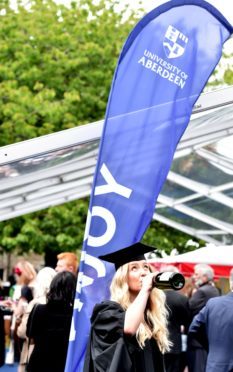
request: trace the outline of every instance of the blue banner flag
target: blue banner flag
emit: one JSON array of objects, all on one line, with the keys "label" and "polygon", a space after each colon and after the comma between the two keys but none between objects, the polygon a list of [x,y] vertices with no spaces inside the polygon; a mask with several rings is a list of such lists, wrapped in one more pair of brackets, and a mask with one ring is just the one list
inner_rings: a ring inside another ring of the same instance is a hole
[{"label": "blue banner flag", "polygon": [[130,34],[122,50],[114,76],[108,103],[88,214],[77,289],[77,296],[75,300],[66,367],[66,372],[81,372],[89,333],[90,319],[94,305],[109,296],[108,290],[113,273],[113,266],[98,259],[98,255],[103,255],[131,245],[141,240],[152,218],[157,198],[166,179],[177,145],[189,122],[193,107],[222,54],[222,47],[233,31],[232,27],[218,10],[203,0],[172,0],[156,8],[142,18]]}]

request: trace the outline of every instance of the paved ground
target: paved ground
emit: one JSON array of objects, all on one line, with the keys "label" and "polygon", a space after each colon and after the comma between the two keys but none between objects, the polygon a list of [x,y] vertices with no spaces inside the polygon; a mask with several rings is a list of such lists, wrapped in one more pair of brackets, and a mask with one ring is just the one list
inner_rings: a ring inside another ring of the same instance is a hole
[{"label": "paved ground", "polygon": [[17,372],[17,365],[15,364],[13,365],[5,365],[1,367],[0,368],[1,372]]},{"label": "paved ground", "polygon": [[4,366],[0,367],[0,372],[17,372],[18,367],[18,363],[15,363],[10,365],[6,364]]}]

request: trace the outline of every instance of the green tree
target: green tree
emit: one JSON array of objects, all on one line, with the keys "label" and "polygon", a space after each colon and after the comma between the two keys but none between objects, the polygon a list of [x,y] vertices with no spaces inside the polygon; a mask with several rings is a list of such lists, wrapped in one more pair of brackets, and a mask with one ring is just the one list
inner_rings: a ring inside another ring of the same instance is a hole
[{"label": "green tree", "polygon": [[[88,0],[73,1],[71,8],[62,5],[58,5],[51,0],[35,0],[29,9],[19,5],[17,11],[10,9],[10,0],[0,0],[0,18],[1,22],[0,35],[0,146],[6,145],[91,122],[104,117],[107,102],[112,79],[120,51],[129,32],[142,14],[142,10],[130,11],[126,5],[119,10],[119,1],[112,0],[95,2]],[[0,223],[0,245],[3,252],[25,252],[34,251],[40,253],[48,251],[76,250],[81,248],[89,200],[80,200]],[[143,239],[148,243],[168,252],[175,247],[182,252],[185,248],[185,243],[190,237],[156,222],[152,222]],[[229,66],[222,79],[227,83],[232,83],[233,75]],[[212,84],[221,83],[216,76]]]},{"label": "green tree", "polygon": [[81,0],[77,3],[73,3],[71,8],[59,5],[50,0],[38,0],[31,3],[30,11],[20,5],[17,12],[11,9],[6,1],[0,7],[5,10],[5,15],[1,15],[0,44],[0,141],[1,146],[69,128],[92,121],[101,119],[104,115],[113,73],[123,42],[132,26],[137,21],[135,12],[130,13],[128,18],[124,21],[125,8],[119,12],[115,12],[116,2],[111,1],[107,2],[102,0],[96,5],[91,1]]},{"label": "green tree", "polygon": [[[32,2],[30,8],[19,5],[17,12],[11,8],[9,0],[0,3],[1,24],[0,33],[0,146],[6,145],[98,120],[104,117],[109,92],[114,71],[120,51],[126,37],[138,18],[137,12],[127,10],[127,4],[116,13],[119,1],[100,1],[96,4],[89,0],[74,1],[70,8],[63,5],[58,5],[52,0],[39,0]],[[88,200],[79,201],[62,205],[0,223],[0,244],[2,252],[26,253],[32,251],[39,253],[50,251],[76,250],[81,248],[85,226],[88,204]]]}]

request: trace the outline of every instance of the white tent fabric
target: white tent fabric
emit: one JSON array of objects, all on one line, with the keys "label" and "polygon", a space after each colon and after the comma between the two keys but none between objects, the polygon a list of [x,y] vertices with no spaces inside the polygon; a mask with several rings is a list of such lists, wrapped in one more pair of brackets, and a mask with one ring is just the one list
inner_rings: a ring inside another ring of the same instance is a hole
[{"label": "white tent fabric", "polygon": [[214,272],[214,277],[216,280],[222,278],[229,278],[230,271],[233,267],[233,245],[220,246],[216,246],[212,244],[208,244],[207,246],[193,251],[178,255],[163,257],[165,258],[158,258],[149,260],[156,270],[161,271],[168,270],[168,266],[171,265],[177,267],[178,269],[184,276],[189,277],[193,275],[194,271],[194,266],[197,264],[208,264],[213,268]]},{"label": "white tent fabric", "polygon": [[223,246],[217,246],[210,244],[206,246],[193,251],[178,255],[164,257],[164,258],[153,260],[158,262],[165,263],[191,263],[193,264],[204,263],[212,265],[233,266],[233,245]]},{"label": "white tent fabric", "polygon": [[[233,86],[201,94],[195,105],[189,125],[177,147],[171,169],[158,199],[153,219],[212,244],[221,246],[233,244],[233,154],[232,150],[233,142]],[[103,125],[103,120],[98,122],[89,124],[6,146],[0,148],[0,222],[53,206],[87,197],[90,195]]]}]

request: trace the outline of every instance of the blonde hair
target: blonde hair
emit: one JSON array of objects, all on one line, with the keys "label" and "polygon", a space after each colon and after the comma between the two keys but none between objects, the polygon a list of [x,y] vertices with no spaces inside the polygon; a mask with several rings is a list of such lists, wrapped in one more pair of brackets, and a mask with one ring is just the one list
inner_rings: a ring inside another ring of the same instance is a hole
[{"label": "blonde hair", "polygon": [[53,268],[49,267],[45,267],[41,269],[40,270],[37,275],[35,282],[35,298],[46,296],[49,290],[51,282],[54,277],[57,273],[56,272]]},{"label": "blonde hair", "polygon": [[[148,300],[144,315],[144,321],[140,325],[136,333],[136,338],[141,348],[145,347],[145,341],[148,339],[154,338],[157,342],[159,348],[162,353],[169,351],[171,344],[168,339],[167,320],[168,313],[165,306],[165,294],[160,290],[156,288],[153,288],[148,299]],[[115,274],[112,281],[110,288],[111,296],[111,300],[118,302],[123,308],[125,310],[129,307],[130,303],[130,294],[128,284],[128,264],[125,264],[118,269]]]},{"label": "blonde hair", "polygon": [[35,269],[33,265],[28,261],[24,259],[22,259],[18,261],[16,266],[22,271],[24,280],[24,284],[26,285],[30,285],[35,279],[37,274]]}]

